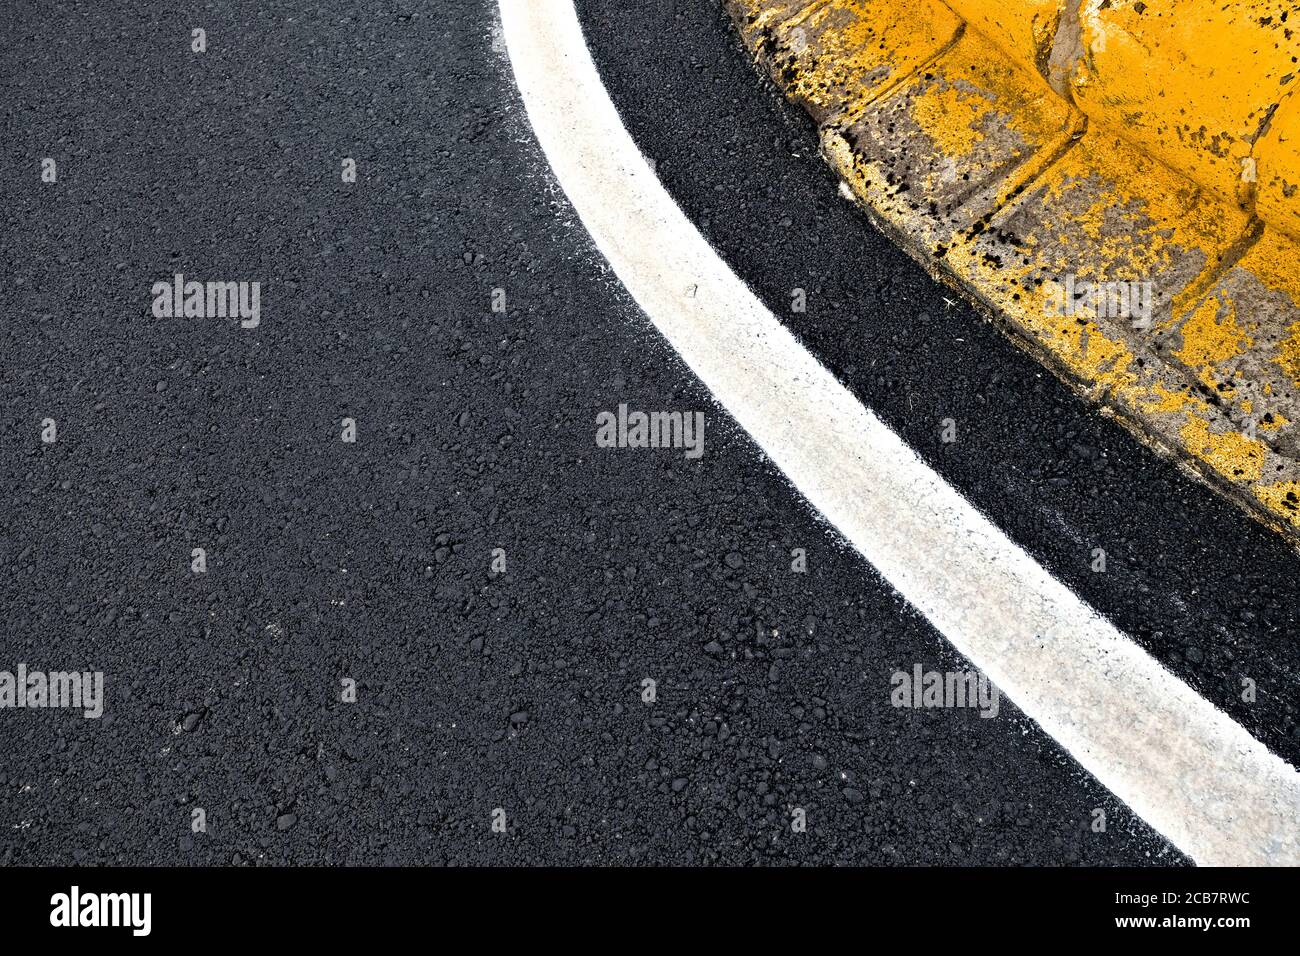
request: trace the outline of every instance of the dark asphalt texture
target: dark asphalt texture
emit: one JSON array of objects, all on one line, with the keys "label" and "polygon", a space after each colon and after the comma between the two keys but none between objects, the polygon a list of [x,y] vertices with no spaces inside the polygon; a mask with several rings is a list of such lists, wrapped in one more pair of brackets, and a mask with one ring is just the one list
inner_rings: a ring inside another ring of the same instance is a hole
[{"label": "dark asphalt texture", "polygon": [[[733,268],[853,392],[906,440],[925,460],[1049,570],[1175,673],[1292,764],[1300,764],[1300,689],[1300,558],[1285,542],[1141,444],[1013,346],[954,293],[936,284],[837,193],[837,179],[818,155],[814,125],[801,109],[783,101],[771,83],[750,63],[718,3],[663,0],[654,26],[630,32],[618,0],[579,0],[590,48],[628,129],[677,201]],[[806,313],[791,313],[791,289],[806,289]],[[941,443],[941,422],[956,421],[958,442]],[[1092,571],[1094,547],[1107,552],[1106,573]],[[1242,701],[1244,676],[1256,682],[1256,701]]]},{"label": "dark asphalt texture", "polygon": [[[899,711],[887,703],[894,669],[965,667],[948,645],[818,519],[701,389],[605,270],[537,154],[503,55],[492,47],[492,6],[239,0],[184,16],[158,5],[33,3],[16,8],[0,58],[5,355],[0,393],[0,604],[5,611],[0,667],[105,670],[107,711],[98,722],[67,711],[0,710],[0,864],[514,863],[1178,864],[1184,861],[1005,701],[996,720],[963,710]],[[760,82],[712,4],[668,6],[631,26],[612,2],[582,4],[594,52],[631,129],[672,191],[739,272],[773,302],[808,287],[809,315],[790,317],[799,334],[945,474],[1072,585],[1210,695],[1244,665],[1260,675],[1261,703],[1239,718],[1282,752],[1294,754],[1295,723],[1268,683],[1294,671],[1290,553],[1091,412],[963,307],[944,309],[940,290],[838,199],[807,127]],[[595,447],[595,415],[618,406],[707,411],[706,455]],[[151,284],[180,271],[193,278],[262,281],[262,324],[150,316]],[[1111,573],[1086,573],[1093,541],[1113,552]],[[936,420],[955,416],[962,440],[940,450]],[[59,183],[40,183],[42,156],[59,159]],[[357,418],[359,442],[339,441],[341,417]],[[189,52],[191,27],[207,29],[208,53]],[[191,548],[208,549],[208,573],[190,573]],[[507,550],[507,574],[488,574],[492,548]],[[790,807],[807,809],[808,833],[791,833]],[[358,182],[339,182],[343,156],[358,159]],[[794,547],[808,548],[808,573],[789,572]],[[58,420],[57,444],[39,442],[44,417]],[[340,701],[341,679],[357,680],[357,703]],[[190,833],[191,810],[202,807],[209,832]],[[640,701],[643,677],[659,683],[653,706]],[[496,287],[507,290],[508,313],[489,310]],[[1090,831],[1095,807],[1107,809],[1107,832]],[[506,810],[507,833],[489,827],[495,807]]]}]

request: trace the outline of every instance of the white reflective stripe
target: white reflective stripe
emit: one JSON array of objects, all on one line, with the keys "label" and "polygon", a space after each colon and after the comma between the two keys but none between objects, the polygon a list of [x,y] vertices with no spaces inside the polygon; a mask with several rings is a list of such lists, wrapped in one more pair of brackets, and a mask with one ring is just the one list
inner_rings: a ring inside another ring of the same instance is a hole
[{"label": "white reflective stripe", "polygon": [[500,0],[505,43],[528,117],[554,174],[596,245],[635,300],[703,383],[815,508],[964,655],[1120,800],[1201,865],[1300,864],[1300,774],[1174,676],[1057,581],[948,485],[813,358],[732,272],[677,207],[629,137],[592,63],[571,0]]}]

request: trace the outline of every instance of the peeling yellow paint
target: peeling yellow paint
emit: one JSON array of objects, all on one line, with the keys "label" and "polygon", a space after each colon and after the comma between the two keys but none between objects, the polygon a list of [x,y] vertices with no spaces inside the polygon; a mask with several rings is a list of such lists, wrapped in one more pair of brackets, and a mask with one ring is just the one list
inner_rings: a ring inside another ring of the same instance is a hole
[{"label": "peeling yellow paint", "polygon": [[1219,368],[1221,364],[1240,355],[1253,344],[1250,338],[1237,324],[1234,305],[1230,302],[1225,304],[1215,297],[1208,297],[1188,316],[1181,329],[1184,345],[1173,354],[1191,369],[1197,370],[1201,381],[1209,387],[1225,392],[1225,383],[1230,383],[1232,374]]},{"label": "peeling yellow paint", "polygon": [[1300,527],[1300,481],[1289,480],[1269,485],[1263,485],[1254,487],[1254,494],[1270,511],[1281,516],[1295,526]]},{"label": "peeling yellow paint", "polygon": [[945,0],[945,2],[969,23],[994,42],[1005,56],[1009,57],[1027,73],[1034,72],[1041,50],[1052,41],[1061,0]]},{"label": "peeling yellow paint", "polygon": [[1261,237],[1251,248],[1239,264],[1267,288],[1288,298],[1287,306],[1300,310],[1300,274],[1297,270],[1297,263],[1300,259],[1300,244],[1294,239],[1274,229],[1265,229]]},{"label": "peeling yellow paint", "polygon": [[1300,234],[1300,104],[1292,91],[1282,102],[1279,108],[1270,118],[1268,130],[1254,146],[1253,155],[1257,163],[1256,174],[1257,182],[1256,207],[1261,218],[1295,234]]},{"label": "peeling yellow paint", "polygon": [[1148,414],[1167,414],[1182,411],[1189,408],[1196,409],[1204,406],[1204,402],[1184,392],[1171,390],[1163,382],[1157,382],[1138,401],[1141,411]]},{"label": "peeling yellow paint", "polygon": [[985,136],[978,124],[987,112],[988,102],[984,97],[954,85],[930,89],[918,97],[913,108],[913,117],[930,136],[936,147],[947,156],[957,160],[966,157]]},{"label": "peeling yellow paint", "polygon": [[1252,482],[1260,479],[1265,459],[1265,446],[1260,440],[1250,438],[1238,432],[1212,433],[1207,422],[1194,416],[1188,419],[1182,430],[1182,438],[1190,451],[1220,474],[1235,482]]},{"label": "peeling yellow paint", "polygon": [[1084,0],[1080,12],[1084,54],[1071,81],[1076,102],[1096,122],[1106,125],[1192,179],[1229,200],[1248,202],[1253,186],[1242,162],[1251,155],[1253,142],[1287,93],[1300,53],[1300,39],[1274,0]]},{"label": "peeling yellow paint", "polygon": [[830,3],[811,4],[798,16],[769,31],[776,42],[775,56],[789,94],[809,107],[820,121],[831,121],[843,113],[851,115],[891,86],[899,76],[905,76],[929,60],[957,35],[961,22],[939,0],[910,0],[905,5],[897,0],[836,0]]},{"label": "peeling yellow paint", "polygon": [[[1239,503],[1257,501],[1255,512],[1277,527],[1300,528],[1300,425],[1300,245],[1266,216],[1264,227],[1252,217],[1251,143],[1261,135],[1259,192],[1300,226],[1300,106],[1275,89],[1258,96],[1251,83],[1288,84],[1300,41],[1267,19],[1263,0],[1081,0],[1085,49],[1054,41],[1059,0],[943,0],[968,22],[965,32],[927,0],[727,0],[750,10],[767,4],[801,8],[761,39],[779,53],[769,64],[776,80],[822,124],[822,151],[856,196],[908,251],[947,281],[959,283],[1058,370],[1160,450],[1173,449]],[[1126,284],[1145,287],[1151,322],[1138,323],[1092,290]],[[1186,51],[1209,36],[1214,54],[1190,63]],[[1087,126],[1067,94],[1073,94],[1093,121]]]},{"label": "peeling yellow paint", "polygon": [[1300,323],[1296,323],[1290,327],[1288,336],[1280,343],[1278,353],[1275,361],[1283,370],[1293,383],[1300,386]]}]

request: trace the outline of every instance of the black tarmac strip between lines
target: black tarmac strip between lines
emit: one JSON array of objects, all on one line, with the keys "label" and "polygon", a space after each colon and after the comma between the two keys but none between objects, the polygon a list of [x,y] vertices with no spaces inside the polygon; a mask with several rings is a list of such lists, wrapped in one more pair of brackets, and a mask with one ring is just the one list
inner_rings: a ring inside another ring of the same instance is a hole
[{"label": "black tarmac strip between lines", "polygon": [[[1004,700],[999,715],[890,707],[892,672],[968,666],[857,554],[846,548],[715,405],[611,277],[548,175],[493,29],[493,6],[233,0],[195,14],[135,4],[24,4],[12,9],[0,53],[0,273],[5,345],[0,395],[0,669],[103,671],[105,704],[99,720],[66,710],[0,709],[0,865],[519,864],[1181,865],[1187,862]],[[761,83],[711,4],[631,19],[612,2],[581,5],[593,51],[633,134],[691,217],[774,309],[795,285],[809,289],[808,315],[789,317],[801,338],[942,473],[1081,594],[1280,753],[1294,760],[1292,554],[1100,418],[938,288],[837,196],[807,127]],[[618,407],[707,411],[706,454],[595,447],[595,416]],[[152,286],[179,272],[192,279],[261,283],[261,321],[152,316]],[[1258,680],[1260,703],[1244,711],[1229,699],[1244,668]],[[939,418],[957,419],[961,441],[939,448]],[[1091,546],[1112,554],[1106,575],[1089,573]],[[41,181],[42,157],[57,159],[57,182]],[[807,549],[807,573],[790,572],[794,548]],[[193,27],[206,29],[207,51],[191,52]],[[341,441],[342,419],[356,420],[357,442]],[[357,182],[341,181],[344,159],[356,159]]]},{"label": "black tarmac strip between lines", "polygon": [[[938,472],[1057,577],[1187,683],[1293,765],[1300,765],[1300,606],[1300,557],[1282,540],[1104,418],[906,256],[837,193],[837,178],[818,156],[815,126],[802,110],[786,102],[751,62],[718,4],[663,3],[659,22],[630,32],[616,0],[579,0],[585,34],[603,79],[631,134],[677,202],[732,267],[822,362]],[[943,420],[956,422],[958,441],[941,442]],[[791,311],[794,288],[805,289],[806,312]],[[1106,571],[1093,571],[1095,548],[1105,550]],[[1243,677],[1254,681],[1255,701],[1243,700]]]}]

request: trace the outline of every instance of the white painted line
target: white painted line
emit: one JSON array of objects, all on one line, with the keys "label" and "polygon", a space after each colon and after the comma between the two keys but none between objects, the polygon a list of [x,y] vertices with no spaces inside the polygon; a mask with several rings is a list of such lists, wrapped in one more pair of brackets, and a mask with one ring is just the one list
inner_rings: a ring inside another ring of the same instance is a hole
[{"label": "white painted line", "polygon": [[669,197],[627,133],[594,68],[571,0],[499,0],[506,47],[532,127],[557,179],[602,254],[651,320],[719,401],[802,493],[947,639],[1108,789],[1195,861],[1203,865],[1300,864],[1300,774],[1160,665],[1043,569],[940,478],[805,350],[724,263]]}]

